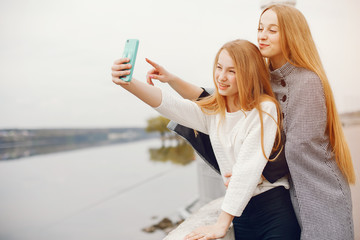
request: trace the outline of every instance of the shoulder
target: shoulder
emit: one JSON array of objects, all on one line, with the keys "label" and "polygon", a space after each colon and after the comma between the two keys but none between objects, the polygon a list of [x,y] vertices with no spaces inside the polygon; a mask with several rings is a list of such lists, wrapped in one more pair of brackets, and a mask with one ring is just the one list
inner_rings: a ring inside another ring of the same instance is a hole
[{"label": "shoulder", "polygon": [[321,80],[318,75],[314,72],[304,68],[302,68],[296,67],[289,76],[290,79],[292,80],[291,83],[294,86],[301,89],[314,88],[321,88],[322,90],[322,84]]},{"label": "shoulder", "polygon": [[260,104],[261,108],[264,109],[276,109],[276,105],[273,101],[269,100],[263,100]]},{"label": "shoulder", "polygon": [[293,114],[297,116],[306,112],[315,116],[319,116],[319,114],[326,115],[326,103],[324,89],[321,80],[317,74],[309,70],[302,68],[296,68],[291,77],[291,81],[289,85],[288,98],[288,106],[287,104],[288,113],[292,113],[287,115],[289,116]]},{"label": "shoulder", "polygon": [[269,99],[267,99],[263,100],[260,104],[260,106],[261,110],[274,116],[277,115],[277,106],[274,102]]},{"label": "shoulder", "polygon": [[317,74],[314,72],[308,69],[300,67],[295,67],[295,68],[291,73],[290,75],[296,75],[301,76],[305,78],[319,78]]},{"label": "shoulder", "polygon": [[271,116],[276,119],[277,119],[277,105],[272,101],[268,99],[261,101],[259,108],[255,108],[250,111],[247,115],[250,116],[251,119],[254,120],[258,119],[260,112],[258,111],[261,111],[261,115],[266,118],[270,115]]},{"label": "shoulder", "polygon": [[289,99],[297,102],[300,98],[302,102],[307,100],[312,101],[311,99],[320,99],[324,98],[324,91],[321,79],[319,77],[316,73],[304,68],[296,68],[289,77],[288,81],[289,85]]}]

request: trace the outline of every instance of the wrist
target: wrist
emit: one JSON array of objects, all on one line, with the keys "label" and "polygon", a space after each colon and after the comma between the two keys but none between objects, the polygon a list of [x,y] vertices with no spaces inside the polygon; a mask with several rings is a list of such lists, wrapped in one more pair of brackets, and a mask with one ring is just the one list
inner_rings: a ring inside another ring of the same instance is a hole
[{"label": "wrist", "polygon": [[228,231],[229,228],[234,217],[234,216],[231,215],[226,212],[222,211],[218,218],[217,223],[216,221],[216,225],[220,228],[225,231]]},{"label": "wrist", "polygon": [[172,85],[170,84],[176,84],[178,81],[179,79],[180,78],[175,75],[170,74],[168,80],[168,84]]},{"label": "wrist", "polygon": [[229,230],[231,223],[230,221],[230,223],[226,223],[217,221],[215,225],[217,226],[217,228],[224,232],[227,232]]}]

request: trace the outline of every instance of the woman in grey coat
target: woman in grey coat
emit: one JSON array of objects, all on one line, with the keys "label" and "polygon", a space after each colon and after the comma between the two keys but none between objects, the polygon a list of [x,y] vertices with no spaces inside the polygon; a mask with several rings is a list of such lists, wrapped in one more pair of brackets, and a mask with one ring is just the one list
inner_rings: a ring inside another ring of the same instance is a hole
[{"label": "woman in grey coat", "polygon": [[[341,240],[354,239],[351,195],[349,184],[355,184],[355,175],[350,154],[335,105],[333,95],[307,23],[303,15],[296,8],[284,5],[271,5],[262,12],[259,23],[258,36],[259,49],[267,61],[271,72],[271,82],[273,90],[281,106],[283,114],[283,129],[286,136],[285,149],[285,156],[290,172],[291,194],[292,203],[301,227],[301,239],[335,239]],[[162,82],[166,82],[185,98],[195,99],[204,94],[204,89],[182,80],[155,63],[151,63],[154,68],[147,73],[148,82],[152,85],[152,79],[156,79]],[[206,156],[206,150],[211,152],[208,143],[191,142],[195,149],[202,149]],[[216,163],[204,157],[216,170]],[[182,129],[176,131],[186,137]],[[203,144],[200,148],[196,144]],[[204,146],[208,146],[204,151]]]}]

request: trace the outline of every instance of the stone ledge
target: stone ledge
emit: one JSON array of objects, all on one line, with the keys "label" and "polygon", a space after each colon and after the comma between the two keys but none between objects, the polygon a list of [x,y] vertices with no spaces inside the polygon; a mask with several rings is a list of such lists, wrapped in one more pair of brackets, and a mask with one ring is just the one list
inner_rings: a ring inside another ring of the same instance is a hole
[{"label": "stone ledge", "polygon": [[[221,205],[224,197],[222,197],[212,201],[199,209],[198,211],[191,215],[182,223],[175,229],[168,234],[163,240],[183,240],[185,236],[193,230],[199,227],[206,225],[210,225],[215,223],[221,211]],[[234,234],[232,226],[224,238],[221,238],[221,240],[234,240]]]}]

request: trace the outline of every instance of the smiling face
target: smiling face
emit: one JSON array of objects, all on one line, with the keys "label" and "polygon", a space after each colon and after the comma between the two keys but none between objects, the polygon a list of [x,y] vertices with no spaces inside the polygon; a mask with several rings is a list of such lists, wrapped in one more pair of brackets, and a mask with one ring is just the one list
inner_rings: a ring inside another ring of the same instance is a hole
[{"label": "smiling face", "polygon": [[220,53],[218,59],[215,71],[215,81],[217,85],[219,94],[226,97],[227,98],[227,102],[229,102],[229,98],[234,99],[238,94],[238,88],[236,78],[236,72],[234,62],[233,60],[227,51],[223,49]]},{"label": "smiling face", "polygon": [[271,64],[274,69],[281,67],[282,65],[286,63],[286,60],[281,49],[280,38],[280,34],[278,20],[276,13],[270,9],[263,13],[260,19],[258,31],[258,38],[257,38],[259,46],[260,51],[263,56],[270,59]]}]

